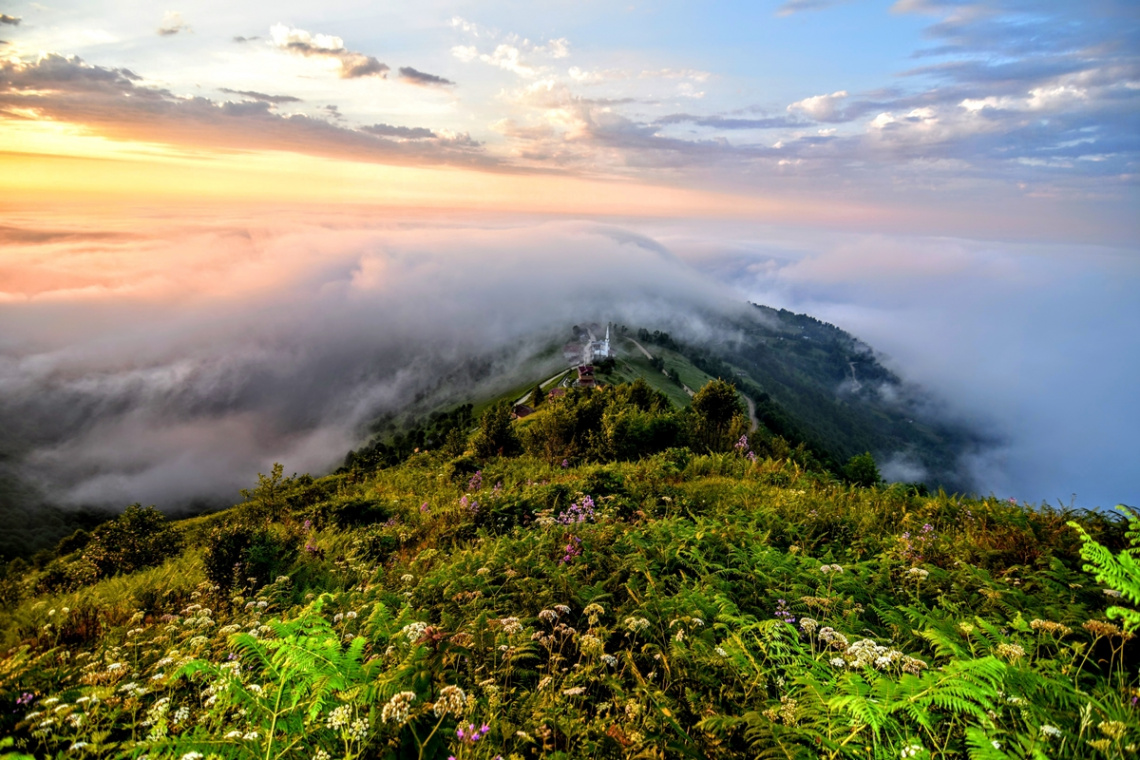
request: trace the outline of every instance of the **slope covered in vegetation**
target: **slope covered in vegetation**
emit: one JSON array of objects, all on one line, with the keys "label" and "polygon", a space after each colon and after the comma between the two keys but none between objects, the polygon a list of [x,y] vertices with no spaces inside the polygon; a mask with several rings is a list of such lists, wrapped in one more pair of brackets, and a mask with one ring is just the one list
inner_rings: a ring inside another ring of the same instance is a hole
[{"label": "slope covered in vegetation", "polygon": [[[40,757],[259,758],[631,758],[635,757],[1072,758],[1132,756],[1140,742],[1136,643],[1108,607],[1140,601],[1124,523],[1107,516],[843,481],[782,440],[741,435],[748,425],[732,389],[720,382],[705,386],[684,411],[642,383],[549,398],[526,420],[512,421],[504,405],[487,410],[462,451],[421,450],[395,466],[355,467],[325,478],[263,476],[241,505],[225,512],[168,525],[154,511],[135,508],[38,572],[6,579],[0,627],[8,651],[0,666],[0,734],[14,738],[13,750]],[[1083,567],[1082,549],[1101,570],[1105,586]]]}]

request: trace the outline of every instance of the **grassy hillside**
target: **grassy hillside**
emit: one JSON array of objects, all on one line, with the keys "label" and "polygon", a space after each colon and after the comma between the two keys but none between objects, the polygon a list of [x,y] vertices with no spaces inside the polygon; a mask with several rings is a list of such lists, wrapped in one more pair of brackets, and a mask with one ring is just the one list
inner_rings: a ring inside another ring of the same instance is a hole
[{"label": "grassy hillside", "polygon": [[1100,515],[945,495],[921,496],[905,486],[859,488],[775,454],[773,441],[739,441],[740,409],[717,419],[723,397],[707,390],[684,412],[641,383],[550,400],[532,418],[502,425],[502,407],[490,408],[460,455],[423,450],[395,466],[352,470],[321,478],[265,476],[235,509],[170,525],[139,509],[48,567],[5,582],[0,634],[8,651],[0,666],[0,733],[36,757],[415,758],[1076,758],[1133,756],[1140,741],[1136,641],[1105,613],[1140,590],[1134,571],[1108,571],[1104,585],[1082,568],[1080,526],[1112,552],[1127,546],[1123,522]]}]

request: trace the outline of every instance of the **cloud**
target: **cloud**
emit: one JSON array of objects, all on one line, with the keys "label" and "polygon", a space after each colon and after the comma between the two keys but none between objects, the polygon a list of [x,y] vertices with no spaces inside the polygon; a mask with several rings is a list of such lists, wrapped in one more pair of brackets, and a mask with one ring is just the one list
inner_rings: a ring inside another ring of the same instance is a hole
[{"label": "cloud", "polygon": [[259,36],[250,36],[248,37],[239,35],[232,38],[233,42],[238,43],[244,43],[259,40],[262,38]]},{"label": "cloud", "polygon": [[[1120,248],[1054,243],[1016,243],[918,236],[822,233],[746,225],[720,225],[714,230],[710,225],[676,226],[667,240],[682,259],[743,291],[751,300],[800,312],[840,325],[880,351],[888,365],[945,402],[936,414],[989,434],[998,444],[975,451],[960,462],[982,492],[1036,502],[1064,500],[1075,492],[1078,506],[1091,507],[1140,502],[1132,467],[1134,432],[1140,424],[1140,403],[1132,389],[1140,353],[1134,332],[1140,313],[1134,294],[1140,283],[1140,256],[1135,244]],[[913,480],[912,462],[905,452],[880,452],[892,478]]]},{"label": "cloud", "polygon": [[[548,342],[559,342],[571,324],[587,319],[698,329],[693,313],[708,309],[744,309],[743,304],[636,231],[584,223],[486,225],[454,222],[446,228],[409,221],[303,217],[286,220],[272,217],[188,227],[186,217],[139,224],[144,238],[96,258],[79,242],[51,248],[54,262],[90,282],[79,290],[69,281],[30,300],[0,302],[0,317],[6,326],[0,346],[0,423],[19,454],[21,471],[61,503],[121,506],[136,500],[170,509],[231,502],[256,476],[280,460],[288,471],[326,471],[366,436],[367,423],[386,413],[425,411],[434,403],[458,403],[486,392]],[[6,252],[34,265],[45,253],[37,244]],[[155,250],[165,251],[156,270]]]},{"label": "cloud", "polygon": [[188,32],[192,30],[190,26],[184,21],[180,13],[175,11],[167,11],[164,15],[161,23],[156,32],[161,36],[172,36],[184,31]]},{"label": "cloud", "polygon": [[442,77],[419,71],[411,67],[400,67],[399,72],[400,78],[411,84],[422,86],[454,86],[455,82]]},{"label": "cloud", "polygon": [[16,26],[20,24],[22,18],[13,16],[6,14],[0,14],[0,24]]},{"label": "cloud", "polygon": [[385,124],[375,124],[369,126],[361,127],[361,131],[383,137],[388,137],[414,140],[436,138],[437,136],[432,130],[421,127],[416,127],[396,126]]},{"label": "cloud", "polygon": [[239,95],[247,98],[272,104],[303,102],[300,98],[287,95],[271,95],[255,91],[243,90],[236,90],[224,87],[218,89],[222,92],[229,94]]},{"label": "cloud", "polygon": [[789,113],[800,112],[817,121],[832,122],[846,121],[841,108],[844,102],[848,97],[848,91],[840,90],[827,95],[820,95],[809,97],[791,104],[786,108]]},{"label": "cloud", "polygon": [[262,150],[284,150],[324,156],[399,164],[442,164],[493,168],[502,164],[486,154],[476,141],[438,134],[433,140],[393,140],[377,133],[331,124],[326,119],[276,113],[271,101],[216,102],[203,97],[179,97],[167,90],[143,86],[140,77],[129,69],[109,69],[84,63],[81,59],[49,54],[29,63],[16,60],[0,61],[0,114],[16,119],[28,109],[34,109],[38,117],[79,124],[106,137],[219,149]]},{"label": "cloud", "polygon": [[848,0],[786,0],[777,10],[776,15],[783,17],[789,16],[797,13],[809,11],[821,10],[841,4]]},{"label": "cloud", "polygon": [[276,24],[270,28],[271,43],[278,48],[300,56],[323,58],[337,61],[339,65],[339,77],[349,79],[373,76],[386,79],[390,67],[374,57],[346,49],[342,38],[324,34],[313,34],[304,30],[289,27],[283,24]]}]

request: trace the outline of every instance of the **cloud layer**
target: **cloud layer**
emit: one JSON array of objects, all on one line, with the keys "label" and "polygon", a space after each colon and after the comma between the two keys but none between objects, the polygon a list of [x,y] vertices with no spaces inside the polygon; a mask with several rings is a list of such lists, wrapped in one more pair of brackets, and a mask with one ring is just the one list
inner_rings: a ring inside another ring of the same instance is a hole
[{"label": "cloud layer", "polygon": [[23,247],[20,255],[49,269],[71,262],[72,274],[51,284],[46,273],[32,299],[10,292],[0,311],[7,328],[0,344],[0,408],[8,450],[20,450],[25,471],[59,503],[123,505],[137,500],[175,509],[197,503],[226,501],[278,459],[291,471],[325,471],[362,438],[365,422],[436,392],[455,399],[517,366],[546,340],[559,340],[573,322],[614,318],[637,324],[683,319],[689,308],[731,307],[728,291],[701,278],[652,241],[630,231],[585,223],[442,229],[357,226],[326,219],[310,225],[257,222],[176,232],[160,225],[134,241],[72,238]]}]

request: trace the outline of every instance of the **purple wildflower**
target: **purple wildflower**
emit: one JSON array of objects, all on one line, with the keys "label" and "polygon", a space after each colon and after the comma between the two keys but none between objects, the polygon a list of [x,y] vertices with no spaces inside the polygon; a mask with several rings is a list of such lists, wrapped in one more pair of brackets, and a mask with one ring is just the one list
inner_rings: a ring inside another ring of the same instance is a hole
[{"label": "purple wildflower", "polygon": [[742,435],[738,441],[734,446],[735,450],[739,453],[746,451],[749,447],[749,443],[746,435]]},{"label": "purple wildflower", "polygon": [[422,503],[419,509],[421,513],[426,513],[430,511],[429,503],[425,501],[426,502]]},{"label": "purple wildflower", "polygon": [[582,554],[581,541],[578,537],[571,535],[567,544],[564,548],[564,555],[559,564],[570,564],[574,559]]},{"label": "purple wildflower", "polygon": [[562,468],[568,468],[569,464],[568,459],[563,459],[562,463],[561,464]]},{"label": "purple wildflower", "polygon": [[476,491],[481,490],[483,478],[481,470],[479,470],[471,477],[468,483],[467,488],[468,491]]},{"label": "purple wildflower", "polygon": [[558,521],[563,524],[572,524],[584,522],[588,520],[592,522],[595,518],[595,503],[589,495],[585,495],[579,502],[575,502],[570,505],[568,509],[559,514]]}]

